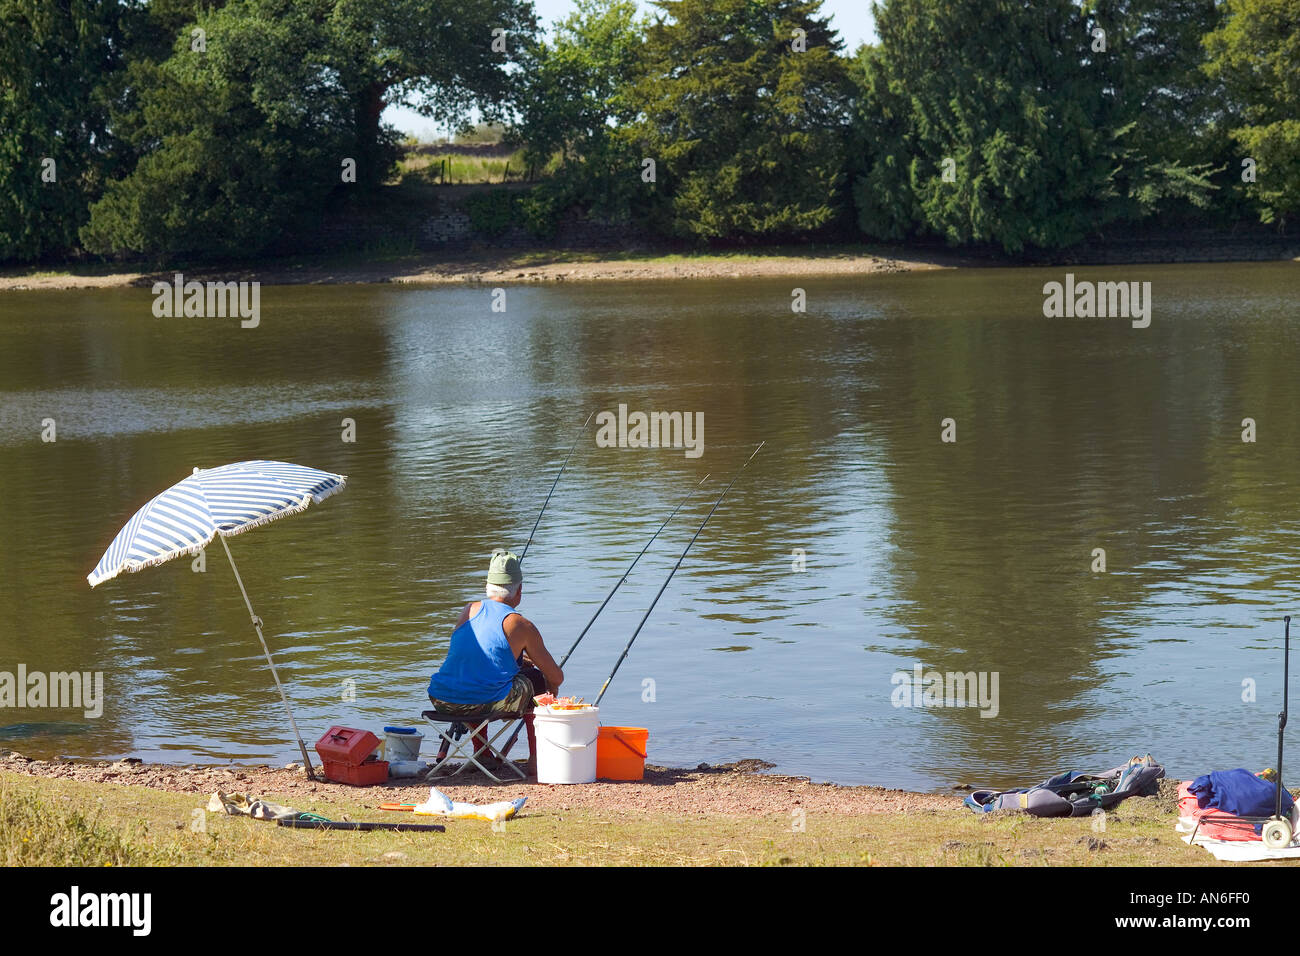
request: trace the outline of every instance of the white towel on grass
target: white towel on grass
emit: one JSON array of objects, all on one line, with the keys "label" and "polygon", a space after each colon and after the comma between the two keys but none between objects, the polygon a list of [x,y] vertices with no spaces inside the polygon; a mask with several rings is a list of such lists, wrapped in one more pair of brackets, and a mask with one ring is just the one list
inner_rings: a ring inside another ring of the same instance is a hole
[{"label": "white towel on grass", "polygon": [[1257,862],[1284,859],[1300,858],[1300,847],[1293,843],[1286,847],[1275,849],[1265,846],[1262,841],[1224,841],[1204,838],[1198,835],[1194,844],[1190,835],[1182,836],[1183,841],[1191,845],[1201,846],[1213,855],[1217,860],[1235,862]]}]

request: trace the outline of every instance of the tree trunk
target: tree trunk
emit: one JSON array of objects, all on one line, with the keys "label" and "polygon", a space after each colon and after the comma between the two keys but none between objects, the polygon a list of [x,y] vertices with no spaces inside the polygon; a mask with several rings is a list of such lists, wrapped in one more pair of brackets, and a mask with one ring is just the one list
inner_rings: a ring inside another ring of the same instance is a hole
[{"label": "tree trunk", "polygon": [[380,119],[385,106],[385,98],[388,87],[387,83],[376,81],[366,85],[357,93],[355,103],[355,120],[357,151],[357,182],[368,187],[381,185],[388,173],[387,164],[388,160],[381,145],[379,135]]}]

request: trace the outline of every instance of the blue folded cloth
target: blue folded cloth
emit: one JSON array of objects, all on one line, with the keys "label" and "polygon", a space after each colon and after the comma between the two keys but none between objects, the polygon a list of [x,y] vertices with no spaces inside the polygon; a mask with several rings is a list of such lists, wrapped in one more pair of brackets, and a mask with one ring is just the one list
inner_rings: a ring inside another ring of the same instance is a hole
[{"label": "blue folded cloth", "polygon": [[[1271,816],[1275,810],[1277,790],[1275,783],[1264,780],[1247,770],[1240,769],[1217,771],[1196,778],[1189,787],[1189,792],[1196,796],[1200,808],[1215,808],[1238,816],[1259,817]],[[1282,798],[1282,815],[1289,814],[1294,802],[1284,788]]]}]

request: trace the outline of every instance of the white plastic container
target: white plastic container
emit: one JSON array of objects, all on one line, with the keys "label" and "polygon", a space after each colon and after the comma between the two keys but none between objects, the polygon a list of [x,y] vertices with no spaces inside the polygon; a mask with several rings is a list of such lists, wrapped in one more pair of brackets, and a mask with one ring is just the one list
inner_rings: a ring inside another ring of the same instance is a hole
[{"label": "white plastic container", "polygon": [[580,710],[557,710],[544,706],[535,708],[534,721],[537,743],[537,768],[538,782],[545,784],[579,784],[594,783],[596,779],[597,743],[599,732],[599,708],[591,707]]},{"label": "white plastic container", "polygon": [[411,733],[407,734],[388,732],[385,736],[385,758],[391,762],[398,761],[413,761],[418,760],[424,735],[419,733]]},{"label": "white plastic container", "polygon": [[389,761],[389,776],[393,778],[402,778],[418,776],[427,769],[427,762],[420,760],[401,760],[399,761]]}]

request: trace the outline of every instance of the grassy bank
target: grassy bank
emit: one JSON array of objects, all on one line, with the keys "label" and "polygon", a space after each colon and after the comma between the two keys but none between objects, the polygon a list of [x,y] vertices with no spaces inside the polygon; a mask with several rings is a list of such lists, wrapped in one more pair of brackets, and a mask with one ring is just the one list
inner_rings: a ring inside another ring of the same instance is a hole
[{"label": "grassy bank", "polygon": [[[61,865],[456,865],[870,865],[975,866],[1004,865],[1150,866],[1219,865],[1205,851],[1186,846],[1173,831],[1174,815],[1167,802],[1154,797],[1129,800],[1108,817],[1105,832],[1094,832],[1090,818],[1042,820],[1023,814],[976,815],[959,807],[883,813],[806,812],[801,832],[791,814],[633,812],[618,808],[531,809],[496,832],[484,821],[447,821],[447,833],[366,833],[289,831],[267,822],[206,812],[207,794],[171,793],[135,786],[36,777],[0,771],[0,857],[6,866]],[[359,789],[308,798],[263,794],[338,820],[411,820],[410,816],[374,810],[374,791]]]}]

